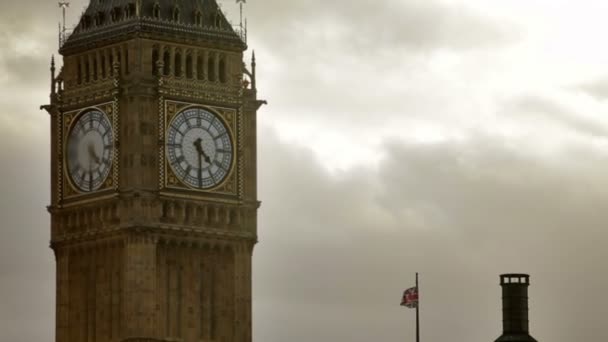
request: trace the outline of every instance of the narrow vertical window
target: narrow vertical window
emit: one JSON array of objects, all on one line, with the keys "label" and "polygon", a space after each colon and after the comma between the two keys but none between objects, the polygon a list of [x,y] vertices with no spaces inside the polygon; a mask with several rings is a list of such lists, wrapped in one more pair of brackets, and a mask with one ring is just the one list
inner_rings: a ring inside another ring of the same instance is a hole
[{"label": "narrow vertical window", "polygon": [[156,76],[158,75],[158,66],[157,66],[159,59],[159,54],[158,49],[154,48],[152,52],[152,74]]},{"label": "narrow vertical window", "polygon": [[208,65],[207,66],[208,71],[207,76],[208,80],[213,82],[216,81],[215,64],[215,58],[212,56],[210,56],[207,62]]},{"label": "narrow vertical window", "polygon": [[160,6],[158,2],[154,4],[153,11],[153,17],[156,19],[160,19]]},{"label": "narrow vertical window", "polygon": [[121,48],[118,48],[116,53],[117,53],[116,57],[119,69],[119,73],[122,73],[123,71],[122,58],[121,51],[119,49]]},{"label": "narrow vertical window", "polygon": [[85,57],[85,81],[86,83],[90,82],[90,65],[88,57]]},{"label": "narrow vertical window", "polygon": [[194,78],[193,77],[193,66],[192,55],[189,54],[186,59],[186,77],[190,79]]},{"label": "narrow vertical window", "polygon": [[202,56],[198,56],[197,61],[197,77],[199,80],[203,80],[204,78],[204,67],[203,58]]},{"label": "narrow vertical window", "polygon": [[226,83],[227,80],[226,67],[225,59],[222,58],[219,62],[219,79],[221,83]]},{"label": "narrow vertical window", "polygon": [[128,75],[130,72],[129,53],[129,49],[128,46],[126,46],[124,47],[125,55],[125,64],[124,62],[125,73]]},{"label": "narrow vertical window", "polygon": [[182,56],[180,52],[176,52],[174,58],[174,63],[175,67],[174,74],[176,77],[181,77],[182,75]]},{"label": "narrow vertical window", "polygon": [[113,50],[110,50],[109,53],[109,58],[110,72],[109,72],[113,77],[114,73],[114,55]]},{"label": "narrow vertical window", "polygon": [[169,51],[165,51],[164,54],[163,58],[164,68],[163,72],[165,76],[169,76],[170,72],[170,68],[171,60]]},{"label": "narrow vertical window", "polygon": [[101,78],[104,79],[105,79],[107,75],[106,70],[106,60],[105,56],[102,51],[102,53],[100,62],[101,64]]},{"label": "narrow vertical window", "polygon": [[179,21],[180,19],[180,11],[179,7],[175,7],[173,11],[173,21]]},{"label": "narrow vertical window", "polygon": [[78,61],[77,70],[77,82],[78,84],[82,84],[83,79],[82,74],[82,61],[80,60]]},{"label": "narrow vertical window", "polygon": [[197,10],[195,13],[195,22],[196,26],[202,26],[203,22],[203,18],[202,14],[200,10]]}]

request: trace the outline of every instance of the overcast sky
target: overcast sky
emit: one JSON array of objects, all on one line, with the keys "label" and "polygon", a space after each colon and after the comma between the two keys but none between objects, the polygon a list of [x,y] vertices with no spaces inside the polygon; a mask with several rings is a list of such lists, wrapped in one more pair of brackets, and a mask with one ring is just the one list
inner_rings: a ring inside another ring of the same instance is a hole
[{"label": "overcast sky", "polygon": [[[259,94],[270,103],[259,111],[260,239],[254,254],[254,342],[412,341],[414,336],[414,311],[399,307],[401,292],[414,284],[414,272],[421,272],[421,324],[423,341],[492,342],[501,332],[499,273],[522,272],[531,273],[530,302],[531,333],[539,342],[607,341],[608,235],[608,50],[606,43],[608,3],[601,0],[354,0],[249,0],[246,9],[249,26],[249,44],[258,57]],[[0,330],[3,340],[15,342],[54,341],[54,260],[49,245],[49,217],[44,208],[49,202],[49,119],[37,106],[48,102],[50,56],[57,50],[56,27],[60,13],[54,0],[1,1],[0,6],[0,158],[0,220]],[[72,2],[70,20],[74,22],[86,0]],[[239,13],[231,0],[223,5],[235,22]]]}]

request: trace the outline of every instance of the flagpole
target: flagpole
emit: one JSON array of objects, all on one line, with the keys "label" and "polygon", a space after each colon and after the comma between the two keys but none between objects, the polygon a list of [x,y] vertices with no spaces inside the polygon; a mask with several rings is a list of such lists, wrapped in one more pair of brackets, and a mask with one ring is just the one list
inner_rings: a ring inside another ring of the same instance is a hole
[{"label": "flagpole", "polygon": [[418,299],[416,307],[416,342],[420,342],[420,337],[419,320],[419,316],[420,296],[420,292],[418,286],[419,286],[418,279],[418,272],[416,272],[416,290],[418,297]]}]

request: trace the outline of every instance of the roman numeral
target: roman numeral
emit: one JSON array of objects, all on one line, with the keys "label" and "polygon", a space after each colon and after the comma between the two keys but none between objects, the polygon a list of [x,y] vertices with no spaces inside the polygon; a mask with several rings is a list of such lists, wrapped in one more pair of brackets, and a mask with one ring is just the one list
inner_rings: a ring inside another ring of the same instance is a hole
[{"label": "roman numeral", "polygon": [[225,171],[226,171],[220,161],[216,160],[215,159],[213,163],[219,168]]},{"label": "roman numeral", "polygon": [[183,155],[175,159],[172,163],[174,165],[179,164],[186,159],[185,158]]},{"label": "roman numeral", "polygon": [[184,136],[184,132],[183,134],[179,129],[179,128],[174,127],[176,126],[171,125],[172,128],[178,133],[183,136]]},{"label": "roman numeral", "polygon": [[218,140],[225,136],[226,134],[227,136],[227,132],[223,132],[223,133],[215,137],[214,136],[214,140]]}]

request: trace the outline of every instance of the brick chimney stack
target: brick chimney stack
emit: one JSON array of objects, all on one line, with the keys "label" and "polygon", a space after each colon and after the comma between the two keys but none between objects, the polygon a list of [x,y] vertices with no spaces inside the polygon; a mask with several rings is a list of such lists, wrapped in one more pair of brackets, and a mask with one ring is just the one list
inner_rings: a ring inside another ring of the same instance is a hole
[{"label": "brick chimney stack", "polygon": [[525,274],[504,274],[500,276],[502,290],[503,334],[494,342],[537,342],[534,338],[529,335],[528,306],[528,295],[529,275]]}]

